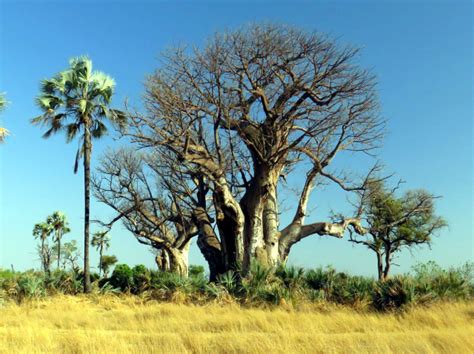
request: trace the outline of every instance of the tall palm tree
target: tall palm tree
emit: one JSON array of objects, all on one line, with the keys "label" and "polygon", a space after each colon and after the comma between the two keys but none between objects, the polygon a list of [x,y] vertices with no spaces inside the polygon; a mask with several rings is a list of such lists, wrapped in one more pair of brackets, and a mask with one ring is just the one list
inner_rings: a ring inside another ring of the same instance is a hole
[{"label": "tall palm tree", "polygon": [[40,251],[42,264],[45,274],[49,275],[50,269],[50,254],[47,249],[47,243],[46,245],[47,238],[52,234],[53,230],[50,224],[46,222],[41,223],[34,224],[33,235],[35,238],[39,238],[41,241]]},{"label": "tall palm tree", "polygon": [[57,211],[50,215],[47,219],[47,223],[50,225],[54,232],[55,236],[54,240],[57,244],[57,265],[60,269],[61,247],[61,240],[63,235],[70,232],[69,223],[65,214],[59,211]]},{"label": "tall palm tree", "polygon": [[84,292],[90,292],[89,247],[90,201],[90,164],[92,148],[92,139],[102,137],[107,131],[105,123],[108,120],[121,126],[125,124],[125,115],[120,111],[109,108],[114,90],[115,84],[113,79],[104,73],[92,70],[92,62],[87,56],[70,59],[70,67],[64,71],[60,72],[52,78],[41,81],[40,95],[36,99],[39,108],[43,111],[42,115],[32,120],[32,124],[38,124],[48,127],[43,137],[47,138],[58,132],[65,131],[68,144],[76,137],[80,137],[80,144],[75,158],[74,172],[77,172],[79,161],[83,156],[84,180],[84,197],[85,201],[84,212]]},{"label": "tall palm tree", "polygon": [[110,237],[108,233],[108,231],[100,231],[102,232],[98,232],[94,233],[91,244],[99,251],[100,260],[99,258],[99,275],[101,275],[103,270],[103,251],[109,248],[110,246]]},{"label": "tall palm tree", "polygon": [[[0,143],[3,143],[5,139],[9,134],[8,130],[2,127],[0,127]],[[0,112],[4,110],[6,106],[7,102],[4,94],[0,93]]]}]

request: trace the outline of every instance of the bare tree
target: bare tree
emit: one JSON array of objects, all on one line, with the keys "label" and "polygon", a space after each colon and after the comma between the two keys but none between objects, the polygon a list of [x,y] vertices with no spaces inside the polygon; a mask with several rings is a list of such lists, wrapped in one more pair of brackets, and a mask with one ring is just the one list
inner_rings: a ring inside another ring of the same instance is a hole
[{"label": "bare tree", "polygon": [[112,207],[118,215],[106,225],[110,227],[117,220],[122,220],[126,228],[134,234],[138,241],[156,249],[156,262],[160,269],[187,275],[189,246],[192,238],[198,235],[198,245],[209,263],[212,280],[223,271],[220,250],[220,244],[211,225],[212,221],[206,209],[206,201],[207,187],[189,171],[187,177],[170,159],[122,149],[118,151],[112,151],[105,155],[93,181],[94,191],[98,200]]},{"label": "bare tree", "polygon": [[[253,260],[272,265],[285,261],[293,244],[313,234],[342,237],[348,227],[361,232],[358,219],[346,218],[336,223],[325,221],[306,223],[308,201],[316,179],[323,178],[335,183],[347,192],[362,188],[329,170],[329,166],[338,154],[344,151],[370,153],[377,147],[383,131],[383,122],[379,116],[373,76],[353,63],[359,50],[348,47],[341,47],[323,35],[282,26],[269,25],[255,26],[215,36],[204,49],[189,50],[180,48],[166,54],[162,67],[148,79],[145,100],[147,114],[134,114],[127,136],[141,148],[150,148],[172,157],[207,181],[213,196],[213,203],[225,266],[231,269],[242,265],[245,272]],[[308,166],[306,176],[291,223],[280,228],[277,192],[282,176],[293,170],[300,172]]]},{"label": "bare tree", "polygon": [[389,190],[382,181],[369,181],[364,189],[360,194],[360,204],[357,214],[361,216],[365,227],[365,233],[357,234],[351,233],[350,238],[351,242],[364,245],[376,253],[377,261],[378,280],[384,280],[388,277],[395,255],[405,248],[410,249],[418,245],[431,245],[432,237],[439,230],[447,225],[444,219],[435,215],[434,202],[437,197],[423,190],[412,190],[399,197],[395,194],[398,187]]}]

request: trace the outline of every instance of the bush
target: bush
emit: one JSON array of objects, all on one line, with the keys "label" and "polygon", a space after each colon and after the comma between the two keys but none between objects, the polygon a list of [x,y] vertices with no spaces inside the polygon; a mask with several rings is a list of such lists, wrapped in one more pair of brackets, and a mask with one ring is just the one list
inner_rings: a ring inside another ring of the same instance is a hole
[{"label": "bush", "polygon": [[150,287],[151,277],[150,271],[143,265],[137,265],[133,267],[132,272],[133,284],[131,289],[133,293],[137,294],[142,292],[146,290]]},{"label": "bush", "polygon": [[373,306],[376,310],[383,311],[390,311],[400,309],[410,304],[415,302],[415,285],[412,279],[402,276],[399,276],[391,278],[384,281],[380,281],[376,284],[373,295]]},{"label": "bush", "polygon": [[126,264],[118,264],[115,268],[110,279],[110,284],[112,287],[121,289],[123,291],[129,291],[133,285],[133,272],[131,268]]},{"label": "bush", "polygon": [[442,269],[436,262],[429,262],[424,264],[419,264],[413,267],[414,274],[414,278],[416,285],[416,293],[426,299],[443,299],[447,300],[460,299],[467,299],[472,296],[474,287],[474,263],[467,263],[458,268]]},{"label": "bush", "polygon": [[203,266],[197,265],[191,265],[190,264],[188,274],[189,272],[189,277],[204,277],[205,275],[205,270]]},{"label": "bush", "polygon": [[20,301],[26,298],[28,299],[41,297],[46,294],[44,284],[44,278],[41,273],[33,272],[26,272],[21,274],[17,281],[17,290],[18,300]]}]

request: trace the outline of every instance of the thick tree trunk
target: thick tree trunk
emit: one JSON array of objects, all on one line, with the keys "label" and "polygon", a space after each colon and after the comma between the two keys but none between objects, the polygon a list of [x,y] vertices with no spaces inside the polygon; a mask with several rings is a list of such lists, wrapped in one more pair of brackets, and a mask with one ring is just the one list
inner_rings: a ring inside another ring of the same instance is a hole
[{"label": "thick tree trunk", "polygon": [[178,274],[181,276],[186,277],[188,276],[188,262],[189,248],[189,244],[182,249],[172,248],[168,250],[169,258],[169,266],[170,272]]},{"label": "thick tree trunk", "polygon": [[85,293],[90,293],[91,289],[90,275],[89,252],[89,238],[90,216],[90,159],[92,146],[91,145],[90,125],[87,119],[86,120],[84,136],[84,200],[85,198],[84,213],[84,285],[83,283]]},{"label": "thick tree trunk", "polygon": [[195,209],[194,215],[199,231],[197,242],[197,244],[201,252],[208,263],[210,274],[209,280],[212,282],[217,280],[217,276],[225,272],[226,271],[220,242],[215,233],[208,215],[206,211],[202,208]]},{"label": "thick tree trunk", "polygon": [[266,200],[263,213],[263,220],[264,238],[267,260],[267,264],[270,266],[276,266],[285,260],[280,256],[279,247],[281,234],[279,231],[279,215],[278,211],[277,188],[277,181],[273,181],[269,186],[267,199]]},{"label": "thick tree trunk", "polygon": [[155,258],[156,263],[158,267],[161,271],[175,273],[181,276],[186,277],[188,276],[188,262],[189,248],[190,242],[181,249],[169,247],[161,249],[159,254]]},{"label": "thick tree trunk", "polygon": [[244,249],[243,237],[244,223],[244,215],[240,206],[233,196],[228,187],[224,177],[223,177],[215,183],[213,196],[216,209],[216,221],[221,239],[221,249],[224,261],[225,268],[229,270],[238,270],[243,263]]},{"label": "thick tree trunk", "polygon": [[244,245],[245,251],[243,269],[244,273],[248,270],[252,261],[255,260],[259,263],[269,266],[275,265],[278,261],[278,215],[276,197],[276,187],[280,172],[280,168],[276,168],[270,169],[264,165],[254,164],[254,175],[250,185],[240,203],[245,217],[244,230]]}]

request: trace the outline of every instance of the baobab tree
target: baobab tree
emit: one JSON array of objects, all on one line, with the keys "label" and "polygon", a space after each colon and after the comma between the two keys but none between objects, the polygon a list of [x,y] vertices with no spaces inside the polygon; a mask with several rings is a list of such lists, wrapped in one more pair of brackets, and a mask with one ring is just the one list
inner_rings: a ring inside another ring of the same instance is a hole
[{"label": "baobab tree", "polygon": [[32,123],[48,127],[42,137],[47,138],[59,132],[64,132],[68,143],[80,136],[81,143],[77,151],[74,168],[74,173],[78,170],[80,160],[83,156],[84,178],[84,292],[91,292],[89,261],[89,237],[90,215],[90,164],[92,149],[92,140],[101,138],[107,133],[106,121],[122,126],[125,122],[125,117],[121,111],[110,108],[115,86],[114,80],[109,76],[101,72],[92,70],[92,61],[86,57],[78,57],[70,60],[70,67],[50,79],[46,79],[41,82],[40,94],[35,101],[44,114],[32,119]]},{"label": "baobab tree", "polygon": [[[131,114],[131,126],[126,135],[139,148],[152,150],[155,155],[170,156],[205,182],[210,191],[224,263],[227,268],[248,270],[251,262],[255,261],[272,266],[285,261],[294,244],[311,235],[342,237],[348,228],[358,232],[364,232],[357,218],[344,217],[335,222],[328,220],[306,222],[311,191],[317,179],[326,179],[346,191],[361,190],[367,177],[362,178],[360,183],[349,179],[331,169],[331,164],[338,155],[345,152],[371,154],[379,145],[383,132],[383,121],[379,116],[374,77],[356,64],[357,49],[340,46],[325,35],[277,25],[252,26],[212,37],[205,48],[190,50],[179,48],[166,53],[162,66],[147,80],[145,99],[146,113]],[[292,219],[288,225],[280,226],[278,192],[283,177],[293,171],[304,176]]]},{"label": "baobab tree", "polygon": [[204,180],[196,174],[168,156],[136,152],[130,149],[123,149],[115,151],[110,151],[104,155],[93,179],[94,194],[97,199],[109,206],[117,212],[115,218],[101,225],[109,227],[121,219],[127,229],[133,233],[139,242],[151,246],[155,251],[157,264],[160,269],[186,275],[188,268],[188,255],[191,239],[196,236],[198,246],[209,264],[210,280],[215,280],[217,275],[225,271],[219,240],[212,226],[211,205],[206,199],[209,189]]},{"label": "baobab tree", "polygon": [[400,251],[421,245],[430,245],[433,237],[439,230],[447,225],[445,220],[435,214],[434,202],[437,197],[424,190],[410,190],[400,197],[395,196],[397,188],[390,189],[380,180],[366,182],[366,188],[360,193],[358,215],[362,220],[365,232],[361,234],[350,233],[350,242],[364,245],[376,254],[378,279],[382,281],[388,277],[394,258]]}]

